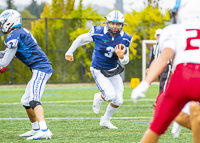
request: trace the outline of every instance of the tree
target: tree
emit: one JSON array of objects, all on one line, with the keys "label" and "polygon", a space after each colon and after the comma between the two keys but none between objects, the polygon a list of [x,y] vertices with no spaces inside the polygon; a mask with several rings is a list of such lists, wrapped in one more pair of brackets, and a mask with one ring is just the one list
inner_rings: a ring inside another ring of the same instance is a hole
[{"label": "tree", "polygon": [[[74,4],[75,0],[68,0],[67,2],[64,0],[53,0],[51,5],[46,4],[44,10],[41,14],[41,18],[48,18],[48,45],[49,52],[48,56],[53,66],[56,70],[51,79],[58,82],[64,81],[63,82],[69,81],[67,82],[74,82],[80,81],[80,76],[81,74],[79,69],[81,64],[81,57],[83,57],[83,63],[85,71],[84,80],[91,80],[92,78],[89,69],[91,62],[92,52],[94,48],[94,44],[88,44],[79,48],[74,54],[75,60],[72,64],[64,60],[64,54],[71,45],[73,41],[78,36],[89,31],[89,29],[87,26],[88,19],[91,19],[92,22],[93,20],[93,24],[99,24],[99,20],[101,19],[101,16],[89,6],[84,10],[80,5],[76,11],[74,8]],[[32,32],[38,41],[39,44],[42,48],[45,47],[45,20],[41,19],[32,24]]]},{"label": "tree", "polygon": [[36,0],[32,0],[32,2],[29,6],[24,9],[27,10],[31,13],[31,14],[36,16],[38,19],[40,16],[40,15],[43,11],[45,4],[43,1],[39,6],[36,2]]},{"label": "tree", "polygon": [[138,42],[142,44],[142,40],[146,39],[150,40],[154,40],[155,39],[154,34],[157,28],[163,28],[167,25],[166,22],[170,19],[168,11],[165,15],[163,15],[160,13],[162,12],[157,9],[159,8],[152,8],[151,6],[147,6],[143,11],[138,12],[134,11],[125,15],[126,22],[128,25],[129,26],[124,26],[124,31],[125,31],[131,35],[132,35],[133,39],[132,46],[131,44],[130,50],[132,53],[130,54],[130,58],[132,59],[134,58],[136,54],[136,50],[134,49],[138,46]]},{"label": "tree", "polygon": [[130,49],[130,53],[129,55],[130,59],[130,63],[127,65],[126,66],[125,74],[126,76],[126,80],[128,80],[132,78],[133,77],[142,78],[142,70],[141,72],[142,66],[142,62],[141,58],[142,54],[142,40],[153,40],[155,39],[154,34],[157,28],[163,28],[167,25],[167,21],[169,21],[169,15],[168,11],[165,15],[162,15],[158,8],[152,8],[150,4],[148,7],[147,7],[142,11],[138,12],[134,11],[125,15],[126,22],[128,26],[124,26],[124,31],[131,35],[133,38],[133,40],[129,49]]},{"label": "tree", "polygon": [[7,5],[7,9],[16,9],[16,6],[14,6],[13,1],[14,0],[6,0]]}]

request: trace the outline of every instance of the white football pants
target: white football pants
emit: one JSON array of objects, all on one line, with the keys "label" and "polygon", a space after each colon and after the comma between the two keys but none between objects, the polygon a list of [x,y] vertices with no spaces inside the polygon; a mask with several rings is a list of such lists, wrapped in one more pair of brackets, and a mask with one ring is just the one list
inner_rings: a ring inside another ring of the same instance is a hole
[{"label": "white football pants", "polygon": [[120,106],[123,102],[123,94],[124,90],[123,81],[120,75],[118,74],[112,77],[106,77],[98,70],[92,67],[90,67],[91,72],[94,79],[98,88],[101,92],[103,97],[106,101],[112,101],[113,104],[117,106]]},{"label": "white football pants", "polygon": [[30,81],[28,83],[26,88],[25,93],[22,98],[21,101],[22,105],[26,106],[30,106],[29,102],[33,100],[36,101],[40,102],[40,100],[44,91],[46,84],[49,78],[51,77],[52,73],[47,73],[36,70],[32,70],[32,77]]}]

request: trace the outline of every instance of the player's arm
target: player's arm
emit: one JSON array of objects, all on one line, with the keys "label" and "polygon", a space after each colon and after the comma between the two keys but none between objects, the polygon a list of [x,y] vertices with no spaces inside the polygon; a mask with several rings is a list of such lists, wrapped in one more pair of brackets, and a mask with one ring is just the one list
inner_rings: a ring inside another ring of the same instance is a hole
[{"label": "player's arm", "polygon": [[122,50],[123,54],[123,58],[119,58],[120,63],[123,65],[127,64],[129,61],[129,49],[130,48],[126,47]]},{"label": "player's arm", "polygon": [[123,65],[130,63],[129,62],[129,48],[133,39],[131,36],[130,41],[127,42],[124,46],[125,48],[119,52],[122,52],[121,56],[122,55],[121,57],[119,56],[118,55],[120,63]]},{"label": "player's arm", "polygon": [[6,67],[11,61],[15,55],[17,51],[17,47],[13,48],[7,48],[5,51],[4,55],[0,60],[0,67]]},{"label": "player's arm", "polygon": [[[177,33],[179,32],[179,28],[178,30],[177,25],[170,25],[164,29],[162,34],[160,38],[161,50],[162,51],[159,57],[155,60],[154,59],[151,65],[150,64],[149,70],[146,77],[144,81],[143,81],[132,91],[131,98],[136,102],[139,98],[144,97],[145,97],[145,94],[148,89],[150,85],[157,76],[160,75],[160,74],[166,66],[168,61],[173,57],[176,51],[176,49]],[[175,32],[170,32],[173,31]]]},{"label": "player's arm", "polygon": [[15,55],[17,51],[17,48],[11,49],[6,48],[6,50],[5,51],[1,51],[0,54],[0,73],[4,73],[7,69],[6,67],[11,61]]},{"label": "player's arm", "polygon": [[74,42],[73,42],[71,46],[68,50],[65,55],[65,59],[69,61],[73,61],[73,52],[80,46],[84,45],[93,41],[93,38],[92,38],[90,33],[87,33],[83,34],[77,37]]},{"label": "player's arm", "polygon": [[154,59],[151,65],[150,64],[149,70],[145,79],[146,82],[150,84],[152,83],[154,79],[160,75],[163,70],[167,65],[167,62],[173,57],[174,53],[174,51],[170,48],[165,48],[161,53],[161,54],[155,61]]}]

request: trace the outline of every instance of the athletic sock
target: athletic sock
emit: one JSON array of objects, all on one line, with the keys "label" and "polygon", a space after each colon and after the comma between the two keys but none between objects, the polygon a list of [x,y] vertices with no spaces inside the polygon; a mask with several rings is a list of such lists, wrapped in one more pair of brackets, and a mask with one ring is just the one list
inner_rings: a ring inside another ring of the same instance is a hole
[{"label": "athletic sock", "polygon": [[107,107],[105,115],[104,113],[104,118],[108,119],[109,121],[113,115],[117,110],[119,108],[113,108],[110,104],[110,102],[108,106]]},{"label": "athletic sock", "polygon": [[46,130],[47,128],[46,122],[44,121],[40,121],[39,123],[41,131],[42,130]]},{"label": "athletic sock", "polygon": [[39,128],[38,121],[35,122],[30,124],[32,124],[32,129],[34,130],[38,130]]}]

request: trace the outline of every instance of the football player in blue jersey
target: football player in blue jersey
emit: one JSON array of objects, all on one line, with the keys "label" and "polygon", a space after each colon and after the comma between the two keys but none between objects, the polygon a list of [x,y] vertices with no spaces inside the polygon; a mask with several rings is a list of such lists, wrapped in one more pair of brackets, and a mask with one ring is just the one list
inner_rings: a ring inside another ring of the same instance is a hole
[{"label": "football player in blue jersey", "polygon": [[106,27],[100,26],[93,26],[89,32],[78,36],[69,49],[65,55],[66,60],[73,61],[73,52],[80,46],[94,41],[95,45],[92,58],[92,62],[90,70],[98,88],[100,92],[95,94],[93,104],[93,110],[95,114],[99,114],[100,110],[100,106],[102,101],[106,101],[110,102],[103,117],[102,117],[100,122],[100,126],[105,127],[112,129],[117,129],[117,127],[112,124],[110,120],[113,115],[117,110],[119,106],[121,106],[123,102],[123,98],[122,98],[124,90],[123,81],[119,74],[124,70],[119,63],[118,65],[118,59],[123,66],[129,62],[129,47],[132,41],[132,37],[123,31],[124,22],[125,22],[123,14],[119,11],[114,10],[107,15],[106,20]]},{"label": "football player in blue jersey", "polygon": [[27,140],[37,140],[43,138],[47,139],[52,137],[52,133],[47,127],[44,116],[44,111],[42,106],[40,102],[46,84],[48,80],[51,76],[53,72],[52,66],[47,57],[40,47],[38,46],[37,42],[31,33],[26,29],[21,27],[22,25],[22,21],[21,14],[15,10],[10,9],[2,12],[0,16],[0,32],[3,34],[8,34],[4,42],[7,48],[3,51],[1,51],[2,58],[0,60],[0,67],[6,67],[10,63],[14,56],[15,56],[21,61],[28,67],[29,67],[32,72],[32,77],[27,86],[24,94],[21,100],[22,105],[25,107],[28,116],[31,122],[32,126],[32,130],[20,135],[20,137],[28,137]]}]

